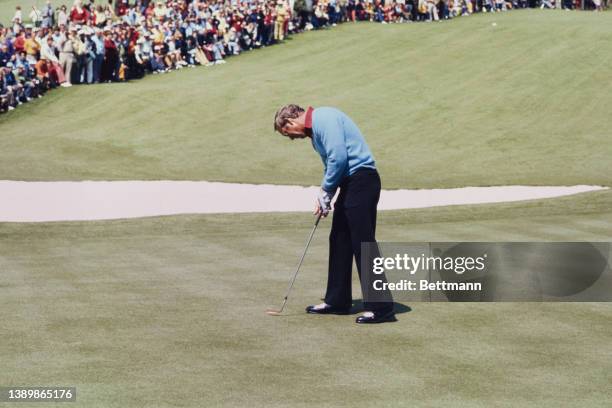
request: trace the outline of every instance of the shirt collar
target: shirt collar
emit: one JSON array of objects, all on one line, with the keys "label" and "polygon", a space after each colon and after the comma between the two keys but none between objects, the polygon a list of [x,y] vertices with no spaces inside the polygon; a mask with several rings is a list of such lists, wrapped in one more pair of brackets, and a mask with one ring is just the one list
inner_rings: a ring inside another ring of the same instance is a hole
[{"label": "shirt collar", "polygon": [[310,106],[309,106],[306,111],[305,122],[305,128],[311,130],[312,128],[312,114],[314,109]]}]

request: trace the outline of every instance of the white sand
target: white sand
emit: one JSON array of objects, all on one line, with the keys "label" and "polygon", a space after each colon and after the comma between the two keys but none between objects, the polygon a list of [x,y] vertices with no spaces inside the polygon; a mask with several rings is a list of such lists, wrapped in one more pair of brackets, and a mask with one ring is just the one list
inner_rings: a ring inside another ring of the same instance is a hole
[{"label": "white sand", "polygon": [[[318,187],[238,184],[200,181],[196,182],[185,181],[37,182],[0,181],[0,221],[31,222],[70,220],[97,220],[180,214],[312,211]],[[506,202],[556,197],[604,189],[607,187],[581,185],[564,187],[501,186],[497,187],[471,187],[447,189],[417,190],[391,190],[382,192],[378,209],[384,210],[419,208],[450,205]]]}]

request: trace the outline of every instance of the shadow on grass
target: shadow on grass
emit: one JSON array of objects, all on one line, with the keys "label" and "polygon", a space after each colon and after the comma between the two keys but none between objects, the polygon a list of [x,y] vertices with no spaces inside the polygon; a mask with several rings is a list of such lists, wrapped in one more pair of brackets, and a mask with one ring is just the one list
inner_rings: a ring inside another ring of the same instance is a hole
[{"label": "shadow on grass", "polygon": [[[394,310],[395,314],[401,314],[410,312],[412,310],[410,306],[398,302],[394,302]],[[361,312],[365,310],[363,304],[363,299],[358,299],[353,301],[351,310],[351,314],[356,314]]]},{"label": "shadow on grass", "polygon": [[[354,315],[360,313],[364,311],[363,303],[362,299],[354,300],[349,314]],[[394,302],[394,312],[397,314],[401,314],[410,312],[412,310],[410,306],[402,304],[403,303]],[[295,311],[295,312],[288,313],[286,312],[279,316],[287,317],[292,316],[304,315],[307,313],[304,311],[299,312]],[[334,316],[333,314],[329,316]],[[320,300],[323,301],[323,299]]]}]

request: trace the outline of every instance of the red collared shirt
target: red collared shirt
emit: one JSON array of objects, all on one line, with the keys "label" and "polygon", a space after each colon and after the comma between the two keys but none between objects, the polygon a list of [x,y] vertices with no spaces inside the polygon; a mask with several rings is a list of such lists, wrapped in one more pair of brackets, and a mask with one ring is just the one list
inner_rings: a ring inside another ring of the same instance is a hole
[{"label": "red collared shirt", "polygon": [[305,128],[311,131],[312,129],[312,114],[314,109],[310,106],[309,106],[306,111],[305,122]]}]

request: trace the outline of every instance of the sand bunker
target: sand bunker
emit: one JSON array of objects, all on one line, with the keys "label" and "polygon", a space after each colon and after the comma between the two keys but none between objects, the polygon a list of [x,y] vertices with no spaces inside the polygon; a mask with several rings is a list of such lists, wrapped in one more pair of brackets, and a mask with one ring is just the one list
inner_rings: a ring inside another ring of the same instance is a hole
[{"label": "sand bunker", "polygon": [[[312,211],[318,187],[240,184],[197,181],[121,181],[43,182],[0,181],[0,222],[32,222],[74,220],[98,220],[181,214]],[[577,185],[564,187],[526,186],[471,187],[449,189],[413,190],[386,190],[382,192],[379,207],[382,210],[420,208],[439,206],[507,202],[556,197],[604,189],[600,186]]]}]

